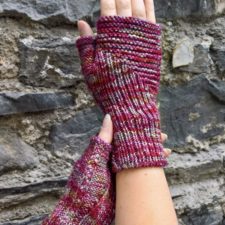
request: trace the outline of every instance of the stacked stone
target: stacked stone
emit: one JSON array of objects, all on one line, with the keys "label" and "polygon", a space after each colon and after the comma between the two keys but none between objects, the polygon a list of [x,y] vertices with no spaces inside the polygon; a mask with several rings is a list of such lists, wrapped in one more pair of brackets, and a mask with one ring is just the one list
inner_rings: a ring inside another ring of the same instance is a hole
[{"label": "stacked stone", "polygon": [[[86,17],[90,22],[94,23],[99,13],[98,1],[86,1],[84,8],[82,1],[75,1],[69,0],[64,2],[50,0],[37,2],[33,0],[25,1],[13,0],[0,1],[0,152],[0,225],[15,224],[40,224],[44,217],[51,211],[62,194],[72,167],[72,163],[80,156],[87,145],[89,138],[98,131],[101,123],[102,115],[97,107],[93,106],[93,100],[88,93],[80,72],[80,64],[75,46],[75,40],[78,35],[75,25],[77,20],[82,17]],[[163,25],[163,50],[164,54],[161,77],[161,87],[159,96],[162,131],[168,134],[169,138],[165,146],[173,149],[166,172],[177,214],[182,225],[220,225],[225,223],[225,183],[224,179],[225,169],[225,91],[225,18],[223,14],[225,1],[209,0],[205,1],[195,0],[188,0],[183,8],[183,1],[179,0],[168,1],[160,0],[156,2],[156,10],[159,23]]]}]

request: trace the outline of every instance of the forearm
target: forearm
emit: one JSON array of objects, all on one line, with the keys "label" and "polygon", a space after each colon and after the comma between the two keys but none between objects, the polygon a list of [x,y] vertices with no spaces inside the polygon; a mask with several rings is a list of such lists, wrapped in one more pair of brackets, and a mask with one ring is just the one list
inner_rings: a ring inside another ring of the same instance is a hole
[{"label": "forearm", "polygon": [[151,225],[178,225],[177,219],[168,185],[163,168],[151,167],[153,168],[143,168],[122,170],[121,172],[117,173],[116,180],[116,194],[117,192],[116,200],[116,225]]}]

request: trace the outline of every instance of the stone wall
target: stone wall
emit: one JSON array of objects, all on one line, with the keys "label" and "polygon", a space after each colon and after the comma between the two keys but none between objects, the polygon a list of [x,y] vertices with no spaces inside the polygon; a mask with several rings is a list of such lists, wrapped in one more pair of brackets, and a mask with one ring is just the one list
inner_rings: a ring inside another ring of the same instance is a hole
[{"label": "stone wall", "polygon": [[[100,110],[94,105],[93,100],[87,90],[81,75],[78,55],[74,43],[78,35],[76,25],[77,19],[84,18],[94,25],[99,14],[99,3],[95,0],[87,0],[83,3],[77,0],[56,1],[50,0],[0,0],[0,187],[0,225],[18,224],[37,225],[53,209],[58,199],[63,192],[73,161],[78,158],[87,144],[89,137],[97,132],[101,123],[102,116]],[[225,17],[224,13],[225,0],[156,0],[156,10],[158,21],[163,25],[163,40],[164,58],[162,68],[161,88],[159,98],[160,105],[162,130],[168,134],[169,138],[166,145],[174,150],[169,160],[169,165],[166,169],[166,173],[174,203],[181,225],[225,225],[225,219],[225,34]]]}]

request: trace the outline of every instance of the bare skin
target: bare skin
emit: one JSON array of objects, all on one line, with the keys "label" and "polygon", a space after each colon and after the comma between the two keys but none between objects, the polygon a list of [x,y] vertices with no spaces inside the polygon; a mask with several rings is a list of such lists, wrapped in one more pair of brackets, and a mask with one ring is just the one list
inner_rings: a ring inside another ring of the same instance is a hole
[{"label": "bare skin", "polygon": [[[174,225],[178,224],[175,212],[171,198],[168,186],[163,169],[159,168],[141,168],[139,169],[132,169],[124,170],[117,174],[116,181],[117,200],[116,205],[116,225],[151,225],[149,224],[159,225],[163,224]],[[113,138],[113,125],[111,119],[109,115],[104,118],[102,126],[99,133],[99,137],[108,143],[111,143]],[[164,153],[166,157],[169,157],[171,153],[171,149],[164,148]],[[166,134],[161,133],[161,141],[165,142],[168,138]]]},{"label": "bare skin", "polygon": [[[177,217],[172,200],[168,185],[163,168],[152,167],[150,168],[127,169],[117,173],[116,180],[116,225],[178,225]],[[137,17],[155,23],[156,21],[155,17],[154,4],[153,0],[101,0],[101,16],[112,16],[116,15]],[[90,26],[84,21],[78,21],[78,28],[81,36],[86,36],[93,35],[93,32]],[[106,128],[110,130],[103,135],[103,139],[111,143],[112,139],[112,129]],[[167,149],[163,149],[166,156],[170,154],[171,150]],[[166,135],[162,133],[162,141],[166,139]],[[99,134],[101,137],[101,131],[107,129],[103,126]]]},{"label": "bare skin", "polygon": [[[158,224],[156,223],[152,223],[153,219],[145,223],[141,222],[145,217],[147,210],[150,210],[146,206],[150,205],[155,209],[151,211],[153,211],[162,209],[161,204],[164,204],[164,196],[161,196],[161,203],[154,205],[153,202],[159,200],[160,197],[155,198],[156,190],[158,190],[157,194],[161,193],[164,195],[169,193],[165,193],[164,188],[159,185],[163,185],[162,184],[162,180],[159,180],[158,185],[157,183],[159,172],[158,170],[149,169],[145,171],[141,169],[132,169],[128,170],[125,170],[117,174],[117,189],[116,220],[116,224],[124,224],[122,225],[131,224],[138,224],[142,225],[149,224]],[[106,115],[104,119],[98,136],[107,143],[111,144],[113,137],[113,126],[112,121],[110,115]],[[167,158],[171,155],[172,150],[164,147],[164,153]],[[164,142],[166,141],[168,137],[165,133],[161,133],[161,141]],[[146,182],[149,178],[154,179],[154,181],[151,185],[150,182]],[[138,198],[142,197],[141,200]],[[164,219],[167,221],[168,218]],[[174,222],[170,225],[175,224]],[[144,193],[143,195],[140,193]]]}]

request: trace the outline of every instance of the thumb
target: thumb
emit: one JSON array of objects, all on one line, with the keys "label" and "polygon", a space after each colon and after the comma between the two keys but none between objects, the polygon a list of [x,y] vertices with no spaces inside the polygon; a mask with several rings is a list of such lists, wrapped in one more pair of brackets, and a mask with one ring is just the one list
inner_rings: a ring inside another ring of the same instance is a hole
[{"label": "thumb", "polygon": [[89,24],[86,22],[82,20],[79,20],[77,23],[78,29],[81,37],[82,36],[92,36],[93,34],[93,32]]},{"label": "thumb", "polygon": [[104,141],[107,143],[111,144],[113,137],[113,126],[112,122],[111,117],[109,114],[105,114],[107,115],[104,118],[103,123],[102,125],[98,136]]},{"label": "thumb", "polygon": [[78,22],[78,31],[79,29],[80,36],[76,41],[76,45],[78,49],[79,54],[81,63],[82,72],[84,76],[88,75],[93,72],[93,67],[92,62],[93,64],[94,54],[95,50],[94,45],[95,38],[94,38],[92,29],[91,28],[87,22],[81,20],[79,21]]}]

